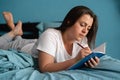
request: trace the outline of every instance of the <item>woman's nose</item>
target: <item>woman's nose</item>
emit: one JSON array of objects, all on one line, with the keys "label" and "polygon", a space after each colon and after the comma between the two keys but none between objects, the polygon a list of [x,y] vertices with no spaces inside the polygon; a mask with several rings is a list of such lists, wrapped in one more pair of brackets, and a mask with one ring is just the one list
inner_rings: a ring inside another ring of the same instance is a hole
[{"label": "woman's nose", "polygon": [[82,32],[85,33],[87,32],[87,28],[85,28],[87,27],[83,28]]}]

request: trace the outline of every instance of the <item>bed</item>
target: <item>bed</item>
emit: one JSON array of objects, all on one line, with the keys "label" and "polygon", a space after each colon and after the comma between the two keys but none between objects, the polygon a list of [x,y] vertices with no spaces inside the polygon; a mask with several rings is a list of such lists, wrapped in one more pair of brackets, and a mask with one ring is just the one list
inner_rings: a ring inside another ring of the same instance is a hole
[{"label": "bed", "polygon": [[[41,73],[38,69],[37,62],[39,62],[35,59],[29,54],[19,51],[12,49],[6,50],[2,50],[1,48],[0,53],[0,80],[120,80],[120,60],[118,60],[107,55],[106,55],[101,58],[100,65],[99,65],[95,68],[84,68],[73,70],[67,70],[55,72],[49,73],[51,72]],[[31,37],[31,34],[23,34],[26,35],[22,37],[28,38],[37,38],[40,34],[42,30],[45,30],[45,26],[46,24],[43,25],[43,23],[29,23],[29,25],[34,24],[34,26],[32,26],[32,30],[27,29],[26,32],[28,32],[36,34],[38,36],[33,36]],[[37,34],[33,32],[33,27],[36,30],[34,31],[38,33]],[[27,25],[23,26],[26,28],[30,27],[28,26],[28,22]],[[59,23],[55,23],[54,26],[60,25],[59,24]],[[53,24],[49,26],[51,27],[52,26],[53,28]]]}]

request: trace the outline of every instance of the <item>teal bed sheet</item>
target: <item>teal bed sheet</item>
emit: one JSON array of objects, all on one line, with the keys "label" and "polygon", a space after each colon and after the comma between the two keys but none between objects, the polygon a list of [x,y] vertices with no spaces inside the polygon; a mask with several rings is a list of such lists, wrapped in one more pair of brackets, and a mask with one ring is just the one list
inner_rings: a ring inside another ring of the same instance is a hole
[{"label": "teal bed sheet", "polygon": [[102,57],[99,65],[95,68],[84,68],[77,70],[67,70],[56,72],[49,73],[51,72],[42,73],[38,71],[35,65],[38,63],[34,61],[31,55],[18,51],[14,50],[10,49],[12,50],[0,50],[0,80],[120,80],[120,60],[118,60],[106,55],[107,56]]}]

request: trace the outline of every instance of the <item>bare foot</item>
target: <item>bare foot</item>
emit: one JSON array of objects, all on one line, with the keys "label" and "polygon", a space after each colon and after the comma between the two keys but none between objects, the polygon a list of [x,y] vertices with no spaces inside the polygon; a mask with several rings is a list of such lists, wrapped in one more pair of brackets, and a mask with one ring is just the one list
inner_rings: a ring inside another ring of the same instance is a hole
[{"label": "bare foot", "polygon": [[9,27],[13,30],[15,27],[13,19],[12,13],[8,12],[3,12],[3,15],[6,22]]},{"label": "bare foot", "polygon": [[15,28],[12,30],[15,36],[19,36],[23,35],[22,26],[22,22],[20,21],[19,20]]}]

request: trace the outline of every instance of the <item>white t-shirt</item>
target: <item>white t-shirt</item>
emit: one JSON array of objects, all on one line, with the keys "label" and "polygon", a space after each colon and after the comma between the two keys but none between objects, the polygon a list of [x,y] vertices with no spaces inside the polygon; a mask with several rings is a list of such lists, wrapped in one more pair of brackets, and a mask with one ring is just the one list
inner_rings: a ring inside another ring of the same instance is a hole
[{"label": "white t-shirt", "polygon": [[[76,42],[73,43],[73,48],[72,55],[69,55],[64,46],[61,33],[60,31],[55,29],[49,29],[51,28],[48,29],[44,32],[43,33],[39,38],[37,44],[37,48],[36,46],[37,49],[47,53],[53,56],[54,57],[56,62],[61,62],[67,60],[68,60],[75,57],[78,53],[81,48],[82,47],[78,46]],[[87,38],[84,38],[81,43],[84,47],[85,47],[89,46],[87,44]]]}]

